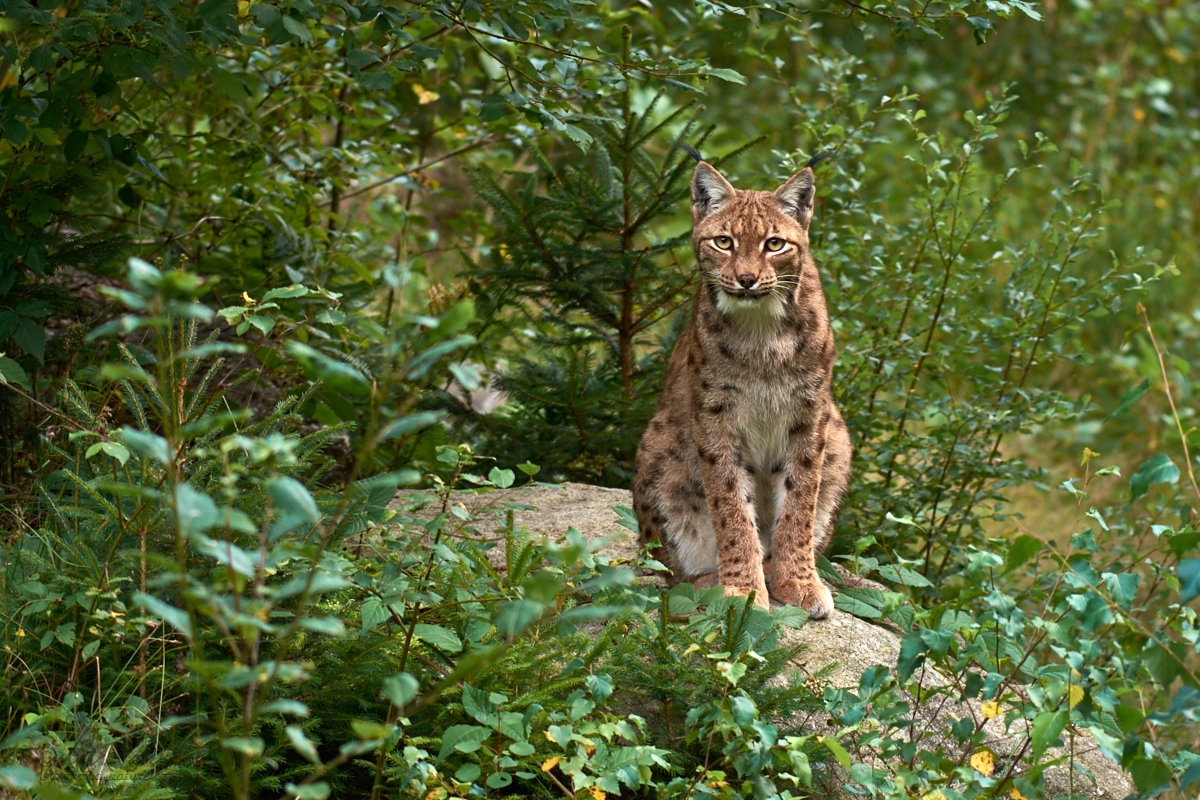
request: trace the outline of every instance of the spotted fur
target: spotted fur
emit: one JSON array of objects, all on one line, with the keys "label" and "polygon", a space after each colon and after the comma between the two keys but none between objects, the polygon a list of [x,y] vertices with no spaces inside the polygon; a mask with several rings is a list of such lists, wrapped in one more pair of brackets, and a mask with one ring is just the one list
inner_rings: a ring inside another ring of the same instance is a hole
[{"label": "spotted fur", "polygon": [[723,586],[727,595],[745,596],[753,591],[758,605],[769,606],[768,597],[805,608],[813,618],[823,618],[833,610],[832,595],[816,572],[815,556],[827,544],[850,471],[851,441],[831,393],[835,348],[821,283],[807,244],[816,184],[812,169],[807,166],[773,192],[735,190],[709,163],[699,161],[692,179],[693,245],[701,278],[691,320],[669,360],[665,390],[639,446],[632,489],[643,544],[660,543],[654,553],[672,572],[671,581]]}]

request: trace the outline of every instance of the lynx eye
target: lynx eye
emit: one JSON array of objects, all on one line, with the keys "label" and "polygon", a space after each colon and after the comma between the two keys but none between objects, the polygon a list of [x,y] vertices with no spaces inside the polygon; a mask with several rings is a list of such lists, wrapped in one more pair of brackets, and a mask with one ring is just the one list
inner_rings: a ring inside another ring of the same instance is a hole
[{"label": "lynx eye", "polygon": [[727,236],[716,236],[712,241],[717,248],[721,250],[728,250],[732,247],[733,241],[731,237]]},{"label": "lynx eye", "polygon": [[778,252],[782,250],[786,243],[783,239],[776,237],[766,239],[765,246],[766,251],[771,252]]}]

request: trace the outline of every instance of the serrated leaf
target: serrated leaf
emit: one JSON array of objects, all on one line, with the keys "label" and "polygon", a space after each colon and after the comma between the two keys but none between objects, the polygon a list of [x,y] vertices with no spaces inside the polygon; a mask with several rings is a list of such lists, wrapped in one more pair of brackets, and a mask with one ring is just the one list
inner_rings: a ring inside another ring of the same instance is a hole
[{"label": "serrated leaf", "polygon": [[415,637],[446,652],[455,653],[462,652],[462,643],[457,634],[442,626],[423,623],[417,623],[413,631]]},{"label": "serrated leaf", "polygon": [[8,384],[13,383],[28,391],[31,389],[27,374],[24,370],[16,361],[9,357],[0,355],[0,383]]}]

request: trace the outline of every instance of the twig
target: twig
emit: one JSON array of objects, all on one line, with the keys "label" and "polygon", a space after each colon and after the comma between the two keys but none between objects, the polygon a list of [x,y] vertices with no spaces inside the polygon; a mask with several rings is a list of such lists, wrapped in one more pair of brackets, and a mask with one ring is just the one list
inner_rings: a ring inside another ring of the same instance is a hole
[{"label": "twig", "polygon": [[1200,489],[1197,485],[1187,440],[1187,435],[1183,428],[1181,419],[1173,399],[1168,373],[1165,364],[1163,353],[1156,341],[1146,308],[1139,302],[1137,309],[1143,319],[1145,328],[1157,357],[1160,370],[1164,382],[1163,389],[1171,409],[1173,418],[1180,436],[1189,480],[1196,497],[1200,501]]}]

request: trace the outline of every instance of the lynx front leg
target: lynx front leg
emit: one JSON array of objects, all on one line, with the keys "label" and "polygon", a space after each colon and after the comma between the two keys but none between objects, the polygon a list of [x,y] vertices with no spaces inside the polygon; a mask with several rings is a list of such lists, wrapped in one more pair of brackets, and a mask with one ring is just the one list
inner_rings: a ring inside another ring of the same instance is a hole
[{"label": "lynx front leg", "polygon": [[744,471],[739,464],[732,445],[713,441],[714,437],[699,435],[696,441],[705,492],[713,524],[718,550],[718,583],[724,587],[726,596],[747,596],[751,591],[755,592],[755,604],[770,609],[770,601],[762,567],[763,554],[754,518],[752,502],[748,501],[747,494],[750,490]]},{"label": "lynx front leg", "polygon": [[833,609],[832,593],[816,573],[814,527],[821,488],[822,470],[826,444],[826,429],[830,415],[825,415],[817,426],[801,426],[794,435],[791,444],[792,455],[783,481],[784,497],[772,541],[772,597],[783,603],[803,607],[813,619],[827,618]]}]

